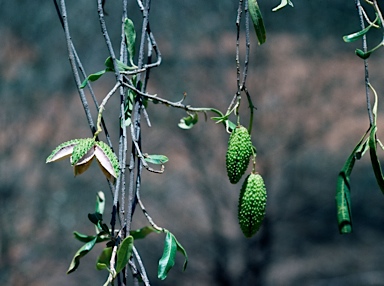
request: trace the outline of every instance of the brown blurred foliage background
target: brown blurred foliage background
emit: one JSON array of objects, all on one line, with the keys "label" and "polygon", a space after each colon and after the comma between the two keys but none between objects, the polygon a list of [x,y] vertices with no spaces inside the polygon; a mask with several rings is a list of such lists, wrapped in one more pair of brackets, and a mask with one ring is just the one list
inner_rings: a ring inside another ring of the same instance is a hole
[{"label": "brown blurred foliage background", "polygon": [[[225,157],[228,135],[222,127],[200,116],[200,123],[188,132],[176,126],[184,112],[160,105],[149,104],[148,111],[153,127],[143,129],[144,152],[167,155],[170,160],[163,175],[144,173],[142,199],[156,223],[170,230],[185,247],[189,255],[189,264],[185,273],[181,272],[183,259],[180,254],[166,281],[157,280],[157,263],[162,253],[163,236],[154,234],[142,241],[136,242],[153,285],[384,285],[384,230],[384,199],[375,182],[368,157],[358,161],[352,175],[352,204],[354,232],[343,237],[338,233],[334,198],[337,173],[369,125],[366,109],[363,62],[353,54],[359,43],[345,44],[341,36],[359,30],[359,23],[353,0],[295,1],[295,8],[288,7],[277,13],[270,12],[280,1],[259,0],[267,30],[267,43],[259,47],[253,32],[248,80],[248,87],[256,107],[252,139],[258,150],[257,169],[264,176],[268,193],[267,216],[262,228],[252,240],[244,238],[237,224],[237,202],[240,185],[231,185],[226,178]],[[98,246],[81,261],[80,267],[74,274],[65,274],[73,255],[81,244],[73,239],[72,231],[93,234],[94,228],[86,217],[94,208],[96,193],[101,190],[107,194],[107,204],[112,202],[105,179],[95,164],[84,174],[75,178],[68,162],[45,165],[45,159],[58,144],[74,138],[87,137],[91,135],[75,86],[69,64],[64,35],[51,1],[0,1],[0,227],[0,284],[7,285],[103,285],[107,273],[95,270],[95,260],[103,246]],[[209,1],[196,0],[192,1],[152,1],[151,26],[163,56],[163,65],[152,71],[148,91],[173,101],[180,100],[185,91],[188,95],[185,103],[198,107],[209,106],[225,111],[236,89],[235,42],[237,1],[221,0]],[[80,0],[67,2],[70,27],[75,45],[88,74],[101,70],[108,54],[99,26],[95,1]],[[117,50],[120,37],[120,2],[106,0],[107,26]],[[371,82],[382,98],[384,87],[383,53],[380,49],[370,60]],[[115,144],[118,137],[118,98],[110,101],[104,115]],[[98,99],[102,99],[111,86],[113,74],[104,77],[94,85]],[[141,23],[135,1],[131,1],[129,15],[137,23]],[[134,227],[141,227],[147,224],[139,210],[134,217]],[[244,105],[242,124],[248,124]],[[379,114],[378,127],[380,132],[383,119]]]}]

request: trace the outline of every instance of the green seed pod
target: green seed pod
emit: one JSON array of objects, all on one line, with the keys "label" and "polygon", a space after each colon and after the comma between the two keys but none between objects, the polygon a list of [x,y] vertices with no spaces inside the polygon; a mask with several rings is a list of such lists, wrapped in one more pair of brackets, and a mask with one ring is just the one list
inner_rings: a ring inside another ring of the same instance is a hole
[{"label": "green seed pod", "polygon": [[238,218],[241,230],[245,236],[249,238],[255,234],[259,229],[261,225],[265,215],[266,204],[267,198],[266,189],[263,178],[259,174],[255,174],[251,173],[253,174],[248,175],[243,184],[241,190],[239,199],[238,210]]},{"label": "green seed pod", "polygon": [[238,183],[241,178],[245,172],[248,166],[250,157],[252,153],[252,145],[251,138],[246,128],[242,126],[237,126],[232,132],[229,138],[227,151],[226,156],[226,166],[228,177],[231,183],[234,184]]},{"label": "green seed pod", "polygon": [[96,145],[95,151],[95,155],[100,166],[103,172],[110,181],[114,182],[117,177],[119,173],[119,163],[117,158],[115,154],[112,150],[107,144],[102,141],[97,141],[95,147]]},{"label": "green seed pod", "polygon": [[95,140],[92,138],[87,138],[83,139],[79,139],[79,140],[78,144],[74,146],[71,158],[71,163],[72,165],[76,165],[79,161],[81,159],[88,153],[94,145],[95,144]]}]

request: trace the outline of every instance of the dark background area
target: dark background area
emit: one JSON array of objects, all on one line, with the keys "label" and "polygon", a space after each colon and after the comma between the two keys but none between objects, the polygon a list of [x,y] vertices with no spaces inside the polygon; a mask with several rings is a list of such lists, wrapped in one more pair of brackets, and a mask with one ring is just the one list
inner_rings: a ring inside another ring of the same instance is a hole
[{"label": "dark background area", "polygon": [[[136,242],[153,285],[384,285],[384,248],[383,244],[384,198],[375,182],[368,155],[358,162],[352,174],[352,203],[354,233],[342,236],[338,233],[334,200],[337,175],[344,162],[369,125],[366,109],[363,62],[353,54],[360,43],[345,44],[341,37],[360,28],[354,1],[294,1],[295,8],[288,7],[276,13],[270,10],[280,3],[263,0],[258,2],[262,10],[267,30],[267,43],[259,47],[252,31],[248,87],[256,107],[252,140],[258,150],[257,169],[264,177],[268,194],[267,215],[261,230],[251,239],[244,238],[237,224],[237,203],[240,185],[231,185],[226,178],[225,158],[228,136],[222,127],[200,117],[200,123],[189,131],[178,129],[177,124],[185,112],[160,105],[149,105],[148,111],[153,127],[143,129],[144,152],[165,155],[170,158],[163,176],[145,172],[143,180],[142,200],[156,223],[170,230],[187,250],[190,260],[186,272],[182,272],[183,257],[178,254],[175,266],[165,281],[157,280],[157,263],[162,253],[164,235],[151,234],[147,239]],[[51,1],[0,1],[0,238],[0,283],[10,285],[102,285],[108,274],[95,270],[95,261],[103,247],[99,245],[81,261],[80,268],[73,274],[65,275],[74,253],[82,245],[73,238],[72,231],[92,234],[95,229],[86,217],[94,208],[96,192],[105,191],[108,205],[111,199],[106,181],[94,163],[85,174],[75,178],[67,160],[47,165],[44,160],[58,144],[71,139],[91,136],[72,76],[63,32]],[[196,107],[213,107],[225,111],[236,90],[235,46],[237,1],[211,1],[152,1],[150,23],[163,57],[163,65],[152,71],[148,91],[177,102],[187,92],[186,103]],[[99,26],[95,1],[78,0],[67,3],[72,38],[88,74],[101,70],[108,54]],[[120,1],[106,1],[108,30],[117,51],[120,38]],[[370,58],[371,81],[381,99],[384,58],[380,50]],[[110,101],[104,114],[114,144],[118,139],[117,116],[119,107],[117,98]],[[93,85],[100,101],[112,86],[113,75],[109,74]],[[129,15],[140,29],[140,15],[135,1],[129,1]],[[147,224],[143,215],[136,212],[133,227],[138,228]],[[379,104],[378,130],[382,136],[382,109]],[[242,123],[248,124],[244,105]],[[372,46],[379,40],[371,37]],[[110,210],[106,209],[107,221]]]}]

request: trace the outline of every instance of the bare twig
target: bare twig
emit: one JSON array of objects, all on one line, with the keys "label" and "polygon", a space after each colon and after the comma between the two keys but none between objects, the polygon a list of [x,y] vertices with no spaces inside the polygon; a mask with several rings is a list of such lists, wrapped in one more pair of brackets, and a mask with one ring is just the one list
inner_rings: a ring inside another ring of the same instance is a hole
[{"label": "bare twig", "polygon": [[[370,125],[372,126],[374,122],[373,117],[372,109],[370,99],[370,91],[369,84],[370,86],[369,77],[368,61],[366,58],[364,61],[365,78],[366,98],[367,105],[367,109]],[[361,29],[364,29],[365,27],[363,11],[360,0],[355,0],[355,2],[358,12],[360,20],[360,23]],[[365,34],[363,37],[363,51],[367,53],[367,39]]]}]

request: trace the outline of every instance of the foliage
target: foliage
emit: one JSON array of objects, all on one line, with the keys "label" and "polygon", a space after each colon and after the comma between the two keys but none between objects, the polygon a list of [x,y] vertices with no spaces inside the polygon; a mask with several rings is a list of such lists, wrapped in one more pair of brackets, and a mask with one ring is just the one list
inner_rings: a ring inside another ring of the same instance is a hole
[{"label": "foliage", "polygon": [[[150,70],[161,65],[161,54],[149,24],[150,1],[137,1],[143,18],[140,42],[136,44],[137,35],[134,23],[127,15],[127,2],[123,4],[122,39],[120,45],[120,58],[116,57],[108,32],[104,18],[104,1],[98,0],[98,12],[102,32],[109,52],[104,63],[105,69],[88,75],[84,72],[81,77],[77,70],[83,70],[70,36],[67,20],[65,1],[61,0],[60,7],[55,0],[58,13],[61,17],[68,46],[68,52],[79,93],[93,137],[69,140],[57,146],[45,161],[49,163],[70,157],[70,161],[76,175],[84,173],[95,157],[107,181],[112,194],[112,218],[109,226],[103,222],[103,214],[105,207],[105,200],[103,191],[98,193],[95,212],[88,215],[88,219],[95,225],[95,234],[89,235],[74,232],[75,238],[84,244],[75,254],[66,273],[70,273],[79,268],[81,258],[88,254],[97,243],[107,243],[96,261],[97,270],[107,270],[109,275],[104,285],[113,284],[116,278],[119,286],[127,278],[130,270],[135,283],[142,281],[145,285],[149,285],[149,280],[135,244],[135,240],[144,239],[152,232],[165,234],[163,253],[158,263],[158,278],[164,281],[175,264],[177,251],[184,256],[183,270],[187,268],[188,258],[186,250],[169,230],[157,225],[147,211],[140,197],[141,185],[141,175],[144,168],[150,172],[163,174],[168,159],[167,155],[144,153],[141,142],[142,134],[141,121],[142,117],[151,126],[146,106],[160,104],[184,110],[186,114],[177,125],[182,129],[192,129],[199,121],[199,115],[203,114],[206,120],[209,112],[214,114],[210,119],[223,125],[224,131],[230,134],[227,155],[227,171],[231,183],[237,184],[245,173],[252,156],[252,171],[246,178],[240,190],[238,217],[241,229],[246,237],[252,237],[261,226],[265,215],[267,193],[263,179],[256,171],[256,149],[251,139],[255,106],[246,85],[250,52],[249,25],[251,19],[259,46],[266,42],[267,36],[262,13],[256,0],[239,0],[236,22],[236,61],[237,89],[231,100],[225,113],[214,107],[195,107],[184,103],[188,95],[184,93],[180,101],[173,102],[155,94],[148,93],[146,89],[149,79]],[[380,43],[368,50],[366,36],[372,29],[384,29],[382,15],[376,0],[367,3],[374,9],[376,17],[372,22],[358,0],[356,1],[361,21],[361,30],[343,37],[345,42],[353,42],[359,39],[363,39],[363,49],[356,49],[355,54],[365,61],[368,113],[370,126],[348,158],[338,176],[336,197],[338,226],[341,233],[350,233],[352,229],[351,208],[351,190],[350,177],[356,161],[369,151],[372,167],[379,187],[384,193],[384,179],[377,151],[377,142],[382,147],[377,135],[377,116],[378,96],[369,81],[367,59],[384,44],[384,36]],[[115,153],[103,119],[103,112],[110,98],[116,94],[120,95],[119,127],[120,131],[118,151]],[[95,105],[97,112],[97,121],[94,125],[84,92],[86,88],[93,95],[92,85],[107,73],[113,73],[115,77],[115,84],[105,96],[100,105],[95,99]],[[131,230],[131,222],[137,206],[142,210],[149,224],[137,230]],[[243,12],[245,17],[245,49],[244,62],[240,64],[240,34],[242,30],[241,21]],[[245,95],[249,109],[245,116],[239,113],[243,95]],[[271,11],[277,11],[286,6],[294,6],[290,0],[283,0]],[[249,120],[247,127],[243,127],[243,119],[246,115]],[[370,90],[374,95],[374,105],[370,103]],[[99,137],[104,130],[106,140],[101,141]],[[133,148],[129,154],[127,137]],[[154,169],[149,165],[161,165],[160,169]],[[126,183],[128,187],[128,198],[125,191]],[[153,52],[157,60],[153,62]],[[364,20],[369,24],[365,28]],[[126,208],[119,208],[121,203]],[[135,46],[139,46],[137,54]]]}]

